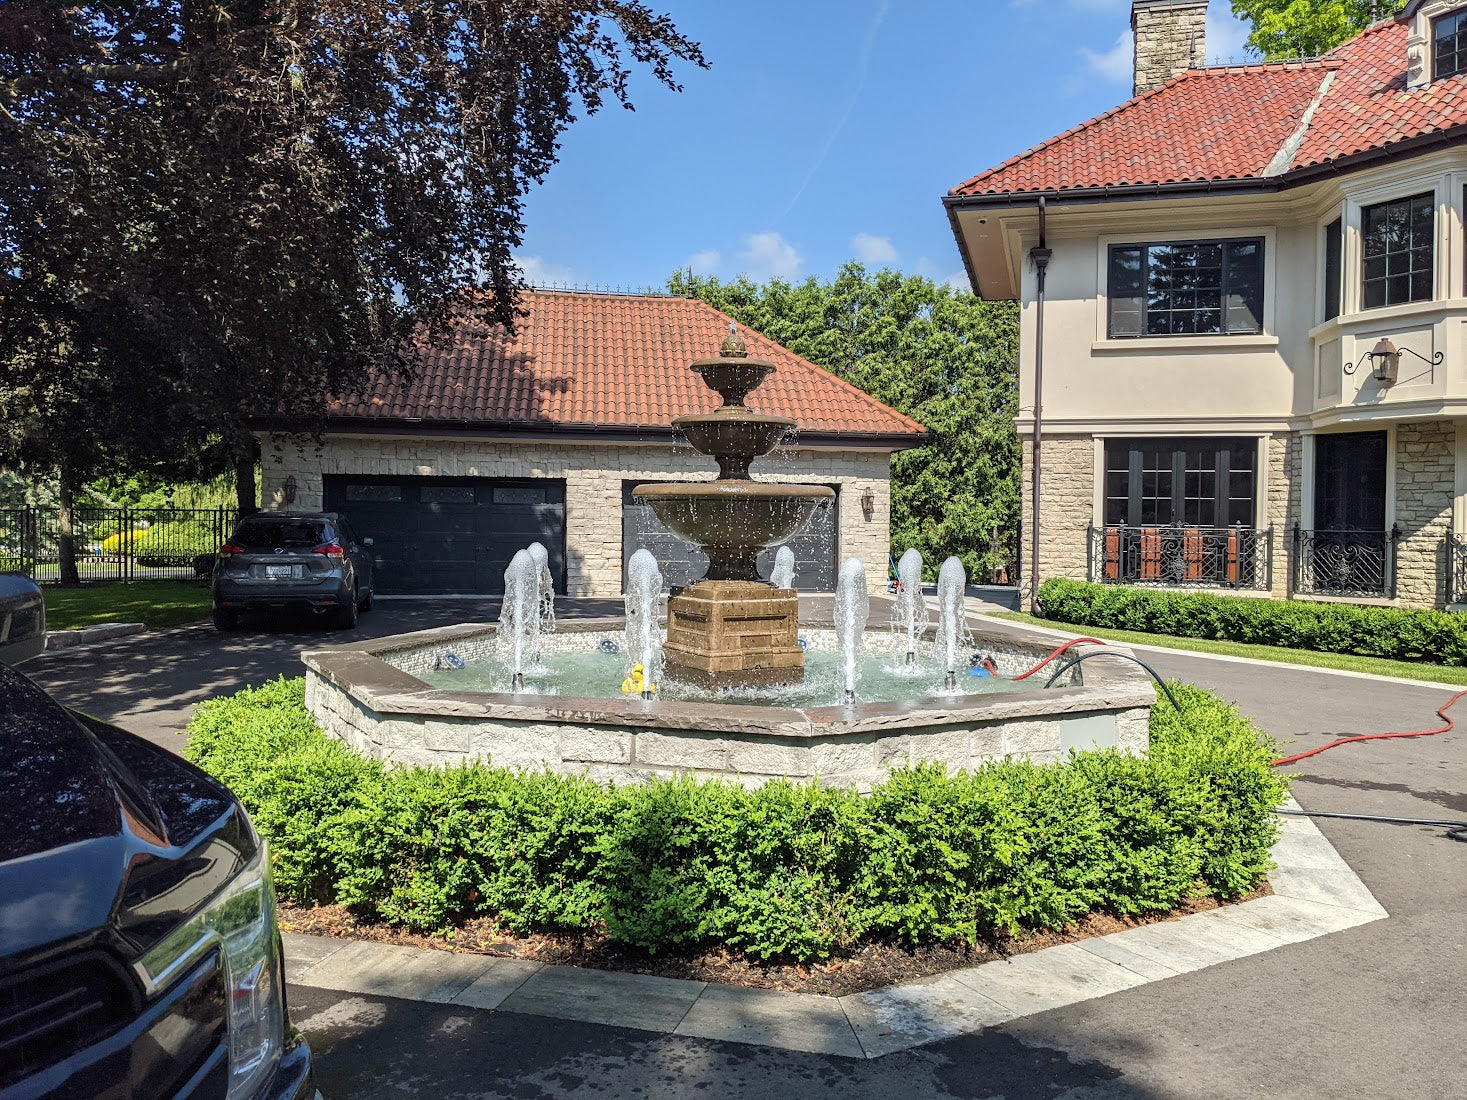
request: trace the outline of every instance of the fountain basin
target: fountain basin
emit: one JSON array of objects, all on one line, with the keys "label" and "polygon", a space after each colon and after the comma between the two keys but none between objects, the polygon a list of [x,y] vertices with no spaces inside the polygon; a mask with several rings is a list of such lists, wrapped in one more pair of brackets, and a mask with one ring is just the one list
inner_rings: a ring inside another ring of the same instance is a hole
[{"label": "fountain basin", "polygon": [[[469,624],[307,651],[306,704],[327,732],[367,755],[402,765],[449,765],[477,759],[506,767],[553,770],[621,784],[686,773],[756,785],[781,776],[867,790],[896,766],[932,760],[956,771],[1013,755],[1043,763],[1059,761],[1072,748],[1109,747],[1142,754],[1147,748],[1149,711],[1156,694],[1144,672],[1125,661],[1091,660],[1063,686],[895,702],[800,706],[515,694],[436,687],[422,678],[448,651],[471,661],[493,653],[496,633],[492,624]],[[1001,672],[1011,675],[1036,663],[1054,647],[1053,638],[1024,630],[974,638],[975,648],[994,655]],[[623,628],[621,619],[565,621],[546,641],[547,653],[564,646],[595,647],[600,639]],[[890,635],[872,630],[870,643]]]},{"label": "fountain basin", "polygon": [[749,468],[753,460],[768,453],[787,435],[796,428],[796,422],[790,418],[750,413],[739,408],[725,407],[712,413],[686,415],[673,420],[673,427],[682,432],[690,445],[697,451],[714,457],[720,468],[719,478],[749,480]]},{"label": "fountain basin", "polygon": [[784,542],[809,519],[820,502],[834,498],[834,491],[827,486],[782,484],[736,480],[705,482],[681,482],[640,485],[633,490],[634,498],[648,503],[659,520],[674,533],[700,547],[710,560],[708,580],[759,581],[755,561],[760,551]]}]

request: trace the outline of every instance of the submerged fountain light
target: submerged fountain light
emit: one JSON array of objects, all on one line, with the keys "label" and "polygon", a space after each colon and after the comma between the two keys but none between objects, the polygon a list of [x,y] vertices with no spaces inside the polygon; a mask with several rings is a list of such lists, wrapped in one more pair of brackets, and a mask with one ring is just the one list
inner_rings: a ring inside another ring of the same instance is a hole
[{"label": "submerged fountain light", "polygon": [[928,619],[927,609],[921,588],[922,556],[916,548],[910,548],[903,554],[898,567],[898,584],[892,611],[891,624],[893,631],[905,634],[907,646],[906,655],[906,664],[913,667],[916,662],[916,641],[926,630]]},{"label": "submerged fountain light", "polygon": [[966,632],[965,597],[967,578],[963,563],[955,556],[951,556],[943,562],[939,572],[937,588],[939,611],[938,644],[945,663],[945,686],[948,691],[956,690],[956,674],[959,648],[964,644]]}]

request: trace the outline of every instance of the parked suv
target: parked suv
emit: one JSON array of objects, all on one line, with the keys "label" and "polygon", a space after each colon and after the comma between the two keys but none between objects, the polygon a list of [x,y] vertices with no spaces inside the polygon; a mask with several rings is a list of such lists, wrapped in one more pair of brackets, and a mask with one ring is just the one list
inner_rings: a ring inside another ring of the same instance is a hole
[{"label": "parked suv", "polygon": [[301,610],[332,615],[337,625],[348,629],[356,626],[358,611],[370,609],[373,597],[373,569],[368,550],[373,540],[358,538],[345,517],[337,513],[258,513],[240,521],[229,541],[219,551],[213,578],[213,621],[218,630],[235,629],[243,612]]},{"label": "parked suv", "polygon": [[288,1024],[281,947],[267,852],[243,808],[226,788],[185,761],[113,726],[65,710],[18,672],[0,664],[0,937],[0,1094],[7,1098],[142,1097],[296,1100],[313,1097],[310,1051]]}]

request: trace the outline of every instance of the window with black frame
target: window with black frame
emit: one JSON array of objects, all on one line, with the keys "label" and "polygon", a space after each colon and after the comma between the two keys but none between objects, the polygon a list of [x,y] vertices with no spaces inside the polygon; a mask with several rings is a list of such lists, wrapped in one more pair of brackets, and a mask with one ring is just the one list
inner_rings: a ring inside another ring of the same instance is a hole
[{"label": "window with black frame", "polygon": [[1114,439],[1105,443],[1104,528],[1094,533],[1093,561],[1101,566],[1096,579],[1117,583],[1265,587],[1268,549],[1254,529],[1256,505],[1258,440],[1245,438]]},{"label": "window with black frame", "polygon": [[1433,49],[1432,80],[1441,79],[1467,71],[1467,7],[1439,17],[1432,22]]},{"label": "window with black frame", "polygon": [[1114,339],[1161,336],[1260,334],[1263,330],[1263,273],[1264,241],[1258,238],[1111,245],[1108,256],[1108,335]]},{"label": "window with black frame", "polygon": [[1434,195],[1428,193],[1363,207],[1361,222],[1362,248],[1362,308],[1367,309],[1433,299],[1434,291]]}]

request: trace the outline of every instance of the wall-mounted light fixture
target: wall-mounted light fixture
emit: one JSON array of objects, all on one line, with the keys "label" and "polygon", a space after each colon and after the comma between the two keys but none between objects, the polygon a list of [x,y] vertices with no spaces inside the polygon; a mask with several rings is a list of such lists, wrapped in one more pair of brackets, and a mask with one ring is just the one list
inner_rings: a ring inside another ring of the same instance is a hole
[{"label": "wall-mounted light fixture", "polygon": [[875,506],[875,495],[871,487],[867,486],[863,491],[860,498],[860,502],[864,517],[868,521],[873,518]]},{"label": "wall-mounted light fixture", "polygon": [[1368,360],[1371,367],[1371,377],[1382,386],[1394,385],[1398,381],[1400,356],[1404,352],[1429,365],[1440,365],[1444,359],[1444,352],[1438,351],[1428,358],[1409,348],[1398,348],[1389,338],[1383,337],[1357,361],[1345,364],[1344,373],[1352,375]]},{"label": "wall-mounted light fixture", "polygon": [[288,505],[295,503],[297,495],[297,484],[293,475],[287,477],[282,487],[282,493],[284,502]]}]

